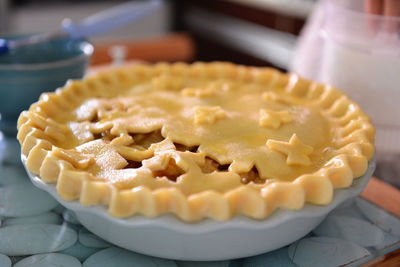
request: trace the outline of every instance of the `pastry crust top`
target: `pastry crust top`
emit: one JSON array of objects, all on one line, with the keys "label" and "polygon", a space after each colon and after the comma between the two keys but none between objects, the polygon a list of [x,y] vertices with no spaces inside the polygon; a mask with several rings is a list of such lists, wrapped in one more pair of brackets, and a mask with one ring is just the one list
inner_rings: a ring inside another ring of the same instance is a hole
[{"label": "pastry crust top", "polygon": [[276,208],[301,209],[305,202],[323,205],[331,203],[334,188],[345,188],[351,186],[353,179],[362,175],[374,153],[373,143],[375,131],[368,118],[354,102],[335,88],[303,79],[295,74],[283,74],[274,69],[239,66],[229,63],[216,62],[212,63],[139,65],[108,70],[80,81],[69,81],[64,88],[42,95],[39,101],[21,114],[18,123],[18,136],[29,171],[40,176],[43,181],[57,184],[57,191],[63,200],[79,200],[84,205],[106,205],[110,214],[116,217],[126,217],[137,213],[151,217],[172,212],[184,221],[195,221],[207,217],[225,221],[238,213],[257,219],[267,218]]}]

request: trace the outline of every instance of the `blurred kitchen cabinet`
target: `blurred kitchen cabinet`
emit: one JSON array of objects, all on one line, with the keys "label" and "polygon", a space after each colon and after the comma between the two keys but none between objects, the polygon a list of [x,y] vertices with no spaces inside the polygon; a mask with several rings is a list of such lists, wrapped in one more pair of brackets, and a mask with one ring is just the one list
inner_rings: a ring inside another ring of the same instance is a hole
[{"label": "blurred kitchen cabinet", "polygon": [[197,60],[229,60],[237,63],[266,66],[271,65],[285,70],[293,55],[296,38],[304,24],[307,17],[311,12],[315,4],[313,0],[198,0],[189,0],[187,1],[174,1],[175,23],[175,29],[189,32],[196,41],[197,49]]}]

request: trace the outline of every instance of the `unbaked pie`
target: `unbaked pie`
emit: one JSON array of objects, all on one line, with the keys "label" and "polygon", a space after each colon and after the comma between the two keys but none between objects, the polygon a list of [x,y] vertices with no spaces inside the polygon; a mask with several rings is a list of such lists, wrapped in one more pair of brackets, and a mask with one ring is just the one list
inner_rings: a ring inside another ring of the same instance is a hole
[{"label": "unbaked pie", "polygon": [[112,69],[86,78],[80,81],[70,81],[64,88],[42,95],[39,101],[21,114],[18,123],[18,136],[29,171],[40,176],[45,183],[55,183],[59,196],[66,201],[79,200],[82,205],[105,205],[111,216],[124,217],[139,214],[150,217],[171,213],[186,221],[196,221],[207,217],[219,220],[228,220],[237,213],[258,219],[265,218],[278,208],[300,210],[305,203],[325,205],[331,202],[335,188],[350,187],[354,178],[360,177],[367,169],[367,165],[374,153],[373,143],[375,131],[368,118],[353,101],[335,88],[303,79],[294,74],[284,74],[274,69],[240,66],[229,63],[214,63],[138,65]]}]

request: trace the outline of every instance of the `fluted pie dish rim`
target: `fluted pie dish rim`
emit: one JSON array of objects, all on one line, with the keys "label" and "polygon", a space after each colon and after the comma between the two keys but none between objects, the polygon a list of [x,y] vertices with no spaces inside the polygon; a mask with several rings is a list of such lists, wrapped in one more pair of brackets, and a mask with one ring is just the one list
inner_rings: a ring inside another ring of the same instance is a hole
[{"label": "fluted pie dish rim", "polygon": [[[325,206],[306,204],[302,210],[278,210],[267,219],[261,220],[251,219],[240,214],[227,221],[218,221],[211,219],[205,219],[194,222],[185,222],[172,215],[164,215],[154,218],[149,218],[139,215],[132,216],[128,218],[117,218],[109,216],[105,207],[97,206],[83,206],[77,201],[65,201],[60,198],[54,184],[48,184],[42,181],[41,178],[27,170],[28,176],[35,186],[47,192],[52,196],[62,205],[75,213],[79,221],[88,229],[102,238],[114,244],[133,251],[152,256],[177,260],[218,261],[246,257],[268,252],[287,245],[303,237],[311,231],[333,210],[341,204],[359,195],[367,185],[375,169],[376,161],[375,156],[368,164],[368,169],[364,175],[355,180],[351,187],[337,190],[331,203]],[[22,155],[22,162],[26,169],[26,157]],[[238,246],[237,243],[250,245],[247,246]]]}]

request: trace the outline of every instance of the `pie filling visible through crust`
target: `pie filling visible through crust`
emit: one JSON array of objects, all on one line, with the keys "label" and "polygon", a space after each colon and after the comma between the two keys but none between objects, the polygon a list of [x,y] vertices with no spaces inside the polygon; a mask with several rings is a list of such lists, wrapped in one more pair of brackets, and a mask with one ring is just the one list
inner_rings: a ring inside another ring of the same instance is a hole
[{"label": "pie filling visible through crust", "polygon": [[257,68],[217,62],[215,63],[137,65],[109,70],[79,81],[70,81],[64,88],[42,95],[39,101],[21,114],[18,123],[18,136],[29,171],[40,176],[45,183],[54,183],[61,198],[67,201],[79,200],[82,205],[105,205],[111,216],[124,217],[139,214],[150,217],[171,213],[186,221],[196,221],[206,217],[225,221],[238,213],[257,219],[267,218],[276,208],[301,209],[305,203],[324,205],[331,203],[334,188],[351,187],[353,179],[362,175],[374,153],[373,143],[375,131],[368,118],[354,102],[335,88],[303,79],[294,74],[284,74],[270,68]]}]

